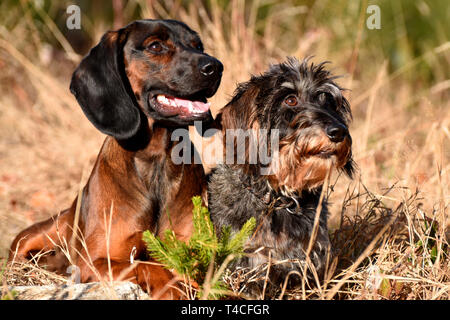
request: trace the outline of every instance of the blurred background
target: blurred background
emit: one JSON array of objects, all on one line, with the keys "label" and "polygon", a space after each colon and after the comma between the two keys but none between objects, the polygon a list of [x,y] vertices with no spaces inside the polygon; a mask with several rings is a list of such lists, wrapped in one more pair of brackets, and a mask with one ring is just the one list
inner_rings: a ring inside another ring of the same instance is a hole
[{"label": "blurred background", "polygon": [[[359,168],[354,182],[343,177],[333,186],[330,225],[331,231],[342,222],[343,200],[350,190],[369,190],[388,208],[394,207],[417,192],[414,212],[437,220],[442,235],[448,231],[450,136],[450,6],[448,0],[345,1],[335,0],[293,0],[281,1],[259,0],[198,0],[98,1],[2,0],[0,7],[0,257],[5,257],[11,241],[20,230],[69,206],[90,172],[104,137],[87,120],[69,91],[70,76],[79,61],[107,30],[120,28],[135,19],[148,18],[171,18],[181,20],[200,33],[206,52],[219,58],[225,66],[223,80],[218,92],[210,101],[217,112],[232,95],[237,83],[265,70],[270,63],[282,62],[288,54],[300,58],[312,55],[314,63],[329,59],[331,70],[343,76],[337,82],[345,88],[355,117],[350,129],[354,142],[354,156]],[[80,29],[68,29],[67,22],[72,15],[66,11],[71,4],[80,8]],[[377,11],[366,11],[371,4],[379,8],[379,28],[371,28]],[[358,214],[357,209],[347,209],[348,214]]]}]

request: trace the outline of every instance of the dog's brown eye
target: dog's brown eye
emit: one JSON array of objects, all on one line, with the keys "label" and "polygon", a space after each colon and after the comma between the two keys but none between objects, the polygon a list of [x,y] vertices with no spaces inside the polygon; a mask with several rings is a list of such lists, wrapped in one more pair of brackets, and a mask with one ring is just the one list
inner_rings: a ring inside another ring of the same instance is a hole
[{"label": "dog's brown eye", "polygon": [[289,106],[296,106],[298,103],[297,97],[293,96],[290,96],[286,98],[284,102]]},{"label": "dog's brown eye", "polygon": [[156,42],[152,42],[148,47],[148,49],[154,52],[157,52],[158,53],[162,51],[163,49],[163,48],[160,42],[154,41]]}]

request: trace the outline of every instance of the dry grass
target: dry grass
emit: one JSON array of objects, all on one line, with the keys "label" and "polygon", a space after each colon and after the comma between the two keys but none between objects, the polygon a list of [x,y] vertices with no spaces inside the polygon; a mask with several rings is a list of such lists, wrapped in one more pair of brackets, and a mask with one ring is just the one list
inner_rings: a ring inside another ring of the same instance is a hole
[{"label": "dry grass", "polygon": [[[411,193],[409,189],[393,187],[389,188],[381,195],[372,194],[360,181],[359,187],[352,189],[348,188],[341,207],[339,224],[331,233],[332,250],[323,282],[318,285],[314,280],[310,280],[303,286],[287,289],[283,287],[272,297],[279,299],[439,299],[450,299],[449,243],[443,232],[444,228],[439,223],[439,211],[434,211],[432,217],[425,216],[421,208],[421,198],[419,192]],[[267,278],[269,264],[250,270],[236,270],[227,274],[225,279],[234,294],[241,294],[249,282]],[[397,200],[397,204],[391,207],[386,205],[384,199],[390,197],[396,191],[404,195]],[[275,263],[286,263],[282,261]],[[260,298],[264,296],[264,291]]]},{"label": "dry grass", "polygon": [[[287,54],[302,57],[313,53],[316,61],[331,60],[336,73],[347,75],[339,81],[347,89],[354,116],[351,132],[354,142],[354,156],[359,168],[356,179],[352,181],[332,176],[329,196],[331,203],[330,227],[334,255],[329,264],[329,276],[320,288],[311,285],[283,292],[284,298],[297,299],[450,299],[448,191],[450,164],[449,160],[450,124],[449,80],[447,75],[428,86],[419,89],[402,77],[405,72],[414,72],[418,60],[412,60],[409,65],[393,74],[388,72],[387,63],[371,64],[370,56],[358,40],[340,52],[332,51],[326,27],[297,31],[302,33],[286,50],[276,44],[287,32],[278,23],[281,15],[302,15],[303,8],[290,9],[280,4],[279,10],[269,13],[264,25],[259,25],[256,16],[257,0],[252,8],[245,7],[244,1],[235,1],[225,10],[213,5],[209,16],[200,1],[193,1],[188,9],[167,5],[173,11],[167,11],[155,0],[151,6],[141,2],[142,17],[170,17],[180,19],[199,31],[209,53],[219,58],[225,67],[222,85],[211,101],[215,112],[226,103],[238,82],[247,80],[250,74],[264,71],[269,63],[283,60]],[[69,206],[88,175],[104,137],[86,119],[68,89],[69,79],[79,57],[70,52],[50,50],[33,24],[33,20],[24,18],[9,30],[0,26],[0,165],[0,257],[6,257],[9,244],[20,230]],[[4,272],[3,281],[9,284],[20,283],[38,284],[63,280],[31,266],[19,267]],[[450,59],[450,43],[446,40],[422,59],[439,58],[448,63]],[[304,19],[314,19],[315,6],[305,14]],[[91,31],[99,38],[105,27]],[[32,273],[44,276],[34,282]]]},{"label": "dry grass", "polygon": [[3,283],[4,286],[26,286],[60,284],[64,284],[68,282],[67,278],[56,274],[52,272],[47,271],[33,262],[15,262],[15,263],[4,265],[4,271],[2,275],[4,280]]}]

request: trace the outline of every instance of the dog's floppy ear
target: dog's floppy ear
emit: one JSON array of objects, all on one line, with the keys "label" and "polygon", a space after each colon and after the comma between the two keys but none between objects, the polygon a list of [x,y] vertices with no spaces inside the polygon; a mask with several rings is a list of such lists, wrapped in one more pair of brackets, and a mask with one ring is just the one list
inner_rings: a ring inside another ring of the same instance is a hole
[{"label": "dog's floppy ear", "polygon": [[134,96],[130,95],[130,85],[124,71],[123,48],[127,38],[128,30],[125,28],[117,31],[112,31],[105,33],[100,41],[83,59],[78,67],[73,74],[70,86],[70,90],[74,94],[84,113],[97,129],[120,140],[124,140],[133,136],[139,129],[141,122],[141,113],[138,107],[135,105]]},{"label": "dog's floppy ear", "polygon": [[257,87],[248,82],[243,84],[239,85],[231,101],[224,107],[220,111],[216,118],[216,122],[220,122],[221,127],[229,129],[250,129],[253,123],[256,119],[256,113],[257,109],[255,100],[259,91]]}]

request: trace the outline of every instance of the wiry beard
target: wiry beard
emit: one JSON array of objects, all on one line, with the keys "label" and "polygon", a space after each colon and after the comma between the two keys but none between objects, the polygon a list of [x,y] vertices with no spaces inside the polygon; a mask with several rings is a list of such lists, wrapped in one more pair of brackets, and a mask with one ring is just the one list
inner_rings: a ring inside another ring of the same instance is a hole
[{"label": "wiry beard", "polygon": [[328,138],[323,134],[305,134],[299,135],[298,131],[281,140],[279,153],[273,158],[272,167],[273,176],[269,177],[269,181],[274,189],[278,189],[283,186],[286,190],[295,191],[309,190],[314,189],[323,184],[326,177],[331,169],[342,169],[349,159],[351,151],[351,142],[347,139],[335,146],[330,143]]}]

